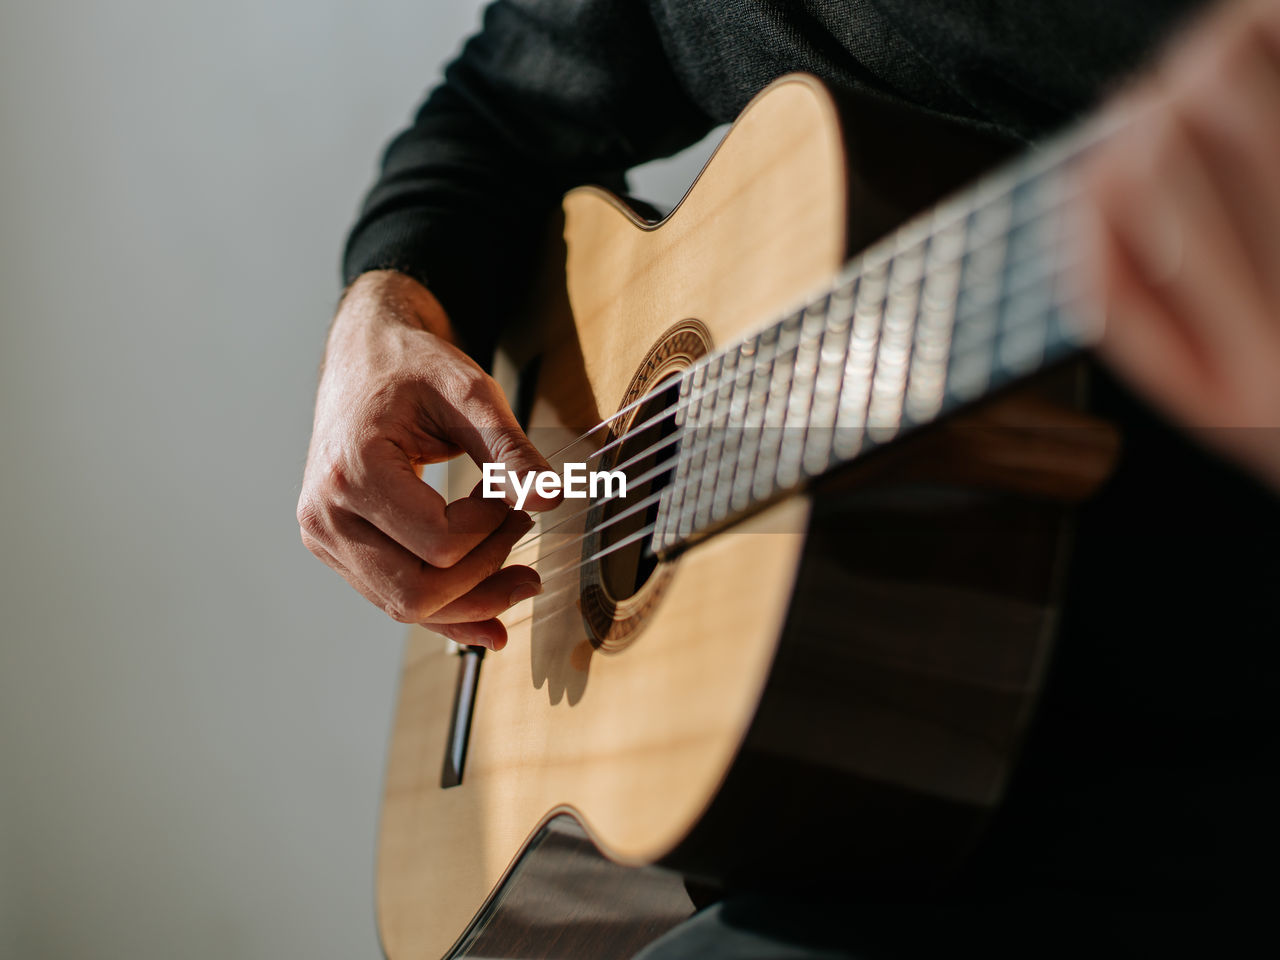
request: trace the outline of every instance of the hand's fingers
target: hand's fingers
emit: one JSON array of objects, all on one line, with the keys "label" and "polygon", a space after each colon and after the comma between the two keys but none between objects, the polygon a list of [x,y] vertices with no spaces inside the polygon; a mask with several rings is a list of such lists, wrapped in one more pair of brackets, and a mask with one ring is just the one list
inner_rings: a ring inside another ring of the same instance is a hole
[{"label": "hand's fingers", "polygon": [[537,573],[529,567],[513,565],[504,568],[452,602],[436,611],[431,618],[433,623],[458,623],[485,620],[494,617],[518,603],[541,593],[541,582]]},{"label": "hand's fingers", "polygon": [[476,497],[463,499],[447,506],[442,496],[422,480],[406,452],[389,438],[376,437],[363,445],[353,456],[349,475],[331,477],[338,506],[364,518],[426,563],[438,567],[449,567],[473,549],[499,526],[510,511],[504,502]]},{"label": "hand's fingers", "polygon": [[[460,605],[468,602],[469,593],[437,613],[438,620],[421,625],[461,644],[484,646],[492,650],[500,650],[506,645],[507,637],[505,626],[491,614],[480,614],[471,622],[453,622],[449,617],[462,609]],[[339,574],[369,601],[378,606],[384,605],[382,598],[314,539],[304,533],[303,541],[310,551]],[[529,568],[510,567],[511,575],[504,570],[485,581],[470,593],[485,589],[489,585],[489,593],[500,597],[506,587],[497,581],[514,581],[505,598],[511,600],[516,590],[523,588],[540,591],[541,587],[536,575]],[[483,602],[474,602],[472,608],[478,610],[485,608]],[[499,612],[512,604],[506,604],[493,612]]]},{"label": "hand's fingers", "polygon": [[1086,278],[1107,313],[1100,349],[1103,355],[1140,390],[1183,417],[1196,413],[1192,385],[1203,383],[1207,374],[1199,342],[1186,330],[1181,319],[1168,312],[1105,219],[1096,211],[1089,209],[1079,221],[1087,265]]},{"label": "hand's fingers", "polygon": [[507,642],[507,634],[505,626],[496,618],[484,621],[468,623],[447,624],[424,623],[423,626],[448,638],[457,643],[465,645],[482,646],[495,651],[503,649]]},{"label": "hand's fingers", "polygon": [[[1275,304],[1280,302],[1280,143],[1280,39],[1271,39],[1264,23],[1249,23],[1235,29],[1223,42],[1190,44],[1167,74],[1188,130],[1244,242],[1245,254],[1258,282]],[[1280,23],[1280,6],[1271,8],[1272,18]]]},{"label": "hand's fingers", "polygon": [[1273,336],[1266,298],[1248,264],[1226,208],[1178,117],[1161,105],[1106,147],[1094,168],[1091,193],[1103,218],[1167,313],[1179,319],[1221,388],[1228,368],[1241,391],[1269,381],[1268,372],[1257,367],[1270,352],[1257,350]]},{"label": "hand's fingers", "polygon": [[[523,477],[531,471],[546,471],[550,466],[525,435],[496,382],[477,370],[473,376],[452,378],[441,386],[441,393],[449,399],[444,409],[429,412],[437,428],[449,441],[462,448],[477,464],[500,463],[504,472],[511,471]],[[541,497],[531,487],[521,508],[535,510],[551,509],[560,497]],[[514,506],[517,498],[515,491],[506,484],[506,501]]]},{"label": "hand's fingers", "polygon": [[498,528],[464,557],[449,567],[437,568],[426,564],[360,516],[340,512],[333,517],[331,541],[323,545],[380,596],[378,603],[392,618],[404,623],[425,623],[438,611],[498,571],[516,541],[532,527],[532,521],[525,513],[512,511]]}]

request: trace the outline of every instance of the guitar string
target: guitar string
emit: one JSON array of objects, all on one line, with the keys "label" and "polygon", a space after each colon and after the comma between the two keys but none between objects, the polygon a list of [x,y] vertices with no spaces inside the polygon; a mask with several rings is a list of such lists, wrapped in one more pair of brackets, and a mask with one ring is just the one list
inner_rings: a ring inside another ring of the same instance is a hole
[{"label": "guitar string", "polygon": [[[550,573],[542,581],[543,591],[538,596],[547,596],[547,585],[563,578],[598,560],[627,547],[649,535],[657,525],[651,525],[634,533],[615,544],[601,550],[587,558],[580,563],[567,565]],[[553,615],[576,604],[576,598],[548,610],[544,609],[538,613],[548,616]],[[508,621],[503,624],[508,628],[532,618],[533,613]]]},{"label": "guitar string", "polygon": [[[599,506],[621,496],[621,492],[597,499],[581,509],[561,519],[551,527],[542,529],[528,539],[519,541],[519,545],[527,545],[590,512]],[[679,442],[683,435],[677,432],[648,447],[612,469],[625,472],[626,468],[660,450]],[[634,487],[658,476],[671,464],[675,462],[678,456],[667,460],[636,478],[627,477],[627,482]],[[554,513],[556,508],[547,513]]]},{"label": "guitar string", "polygon": [[[572,540],[554,547],[550,550],[539,555],[537,562],[552,554],[584,540],[590,536],[636,514],[638,512],[658,502],[664,496],[664,491],[660,490],[629,506],[622,512],[612,515],[600,523],[592,527],[584,528],[583,532]],[[518,550],[532,545],[536,541],[530,540],[523,542],[518,542],[512,549],[513,554]],[[565,531],[565,536],[572,535],[573,531]],[[601,503],[609,502],[602,499]]]},{"label": "guitar string", "polygon": [[[1019,295],[1028,287],[1045,280],[1057,280],[1063,272],[1075,265],[1074,260],[1046,260],[1048,271],[1025,274],[1019,283],[1008,287],[987,307],[987,311],[998,309],[1007,301]],[[529,545],[622,495],[619,493],[595,499],[579,510],[559,520],[551,526],[532,531],[533,535],[517,542],[513,550]],[[679,453],[651,468],[639,477],[627,479],[633,487],[652,479],[705,451],[708,447],[706,442]],[[612,469],[623,471],[652,454],[676,443],[687,436],[677,431],[637,453]],[[997,330],[994,334],[969,346],[967,350],[976,350],[992,345],[1011,332],[1035,322],[1039,318],[1031,317]],[[801,344],[797,343],[769,357],[770,362],[798,351]],[[676,412],[672,410],[649,421],[646,427]],[[728,384],[731,378],[726,376],[712,392]],[[637,428],[623,435],[629,438],[641,432],[641,428]],[[734,386],[747,382],[734,375]],[[1051,304],[1051,308],[1061,308],[1064,303]],[[707,430],[715,430],[714,426],[708,423]]]},{"label": "guitar string", "polygon": [[[943,233],[971,216],[993,208],[996,204],[1008,200],[1012,206],[1012,194],[1021,187],[1030,185],[1035,177],[1048,176],[1056,171],[1037,173],[1030,179],[1018,180],[1015,171],[1011,175],[1015,184],[1005,192],[993,197],[984,197],[981,184],[961,195],[975,198],[962,204],[957,200],[950,201],[963,209],[948,212],[948,201],[938,206],[932,216],[942,211],[952,213],[951,219],[929,224],[928,234],[900,248],[901,238],[920,226],[913,220],[848,262],[837,275],[837,279],[822,296],[827,297],[858,280],[871,270],[891,266],[894,260],[918,249],[922,250]],[[1020,219],[1011,218],[1000,233],[984,240],[979,246],[963,249],[956,255],[928,266],[931,271],[944,269],[985,251],[998,242],[1004,242],[1017,230],[1045,217],[1078,196],[1080,190],[1062,190],[1062,181],[1058,179],[1056,195],[1047,205],[1037,206]],[[549,463],[624,415],[651,400],[675,384],[667,382],[640,396],[546,457]],[[700,358],[682,373],[682,377],[691,377],[698,368],[731,354],[730,348]],[[789,312],[786,318],[765,328],[763,333],[780,326],[794,315],[803,313],[816,300],[802,308]],[[903,284],[886,290],[885,297],[902,289]],[[971,206],[980,199],[984,206]],[[891,271],[885,282],[892,283]]]},{"label": "guitar string", "polygon": [[[629,506],[622,512],[612,515],[596,525],[584,528],[583,532],[573,539],[557,545],[539,556],[536,560],[526,565],[532,566],[551,555],[586,539],[590,536],[617,523],[658,502],[665,493],[660,490]],[[534,545],[532,544],[541,537],[536,537],[526,541],[517,542],[512,548],[512,555],[518,550]],[[597,506],[615,500],[617,495],[598,500]],[[557,529],[570,521],[566,520],[556,525]],[[574,531],[565,531],[565,536],[571,536]],[[664,465],[657,473],[663,472],[668,468]],[[549,534],[552,530],[547,530],[541,536]],[[594,506],[586,512],[598,507]],[[581,516],[581,512],[574,516]]]}]

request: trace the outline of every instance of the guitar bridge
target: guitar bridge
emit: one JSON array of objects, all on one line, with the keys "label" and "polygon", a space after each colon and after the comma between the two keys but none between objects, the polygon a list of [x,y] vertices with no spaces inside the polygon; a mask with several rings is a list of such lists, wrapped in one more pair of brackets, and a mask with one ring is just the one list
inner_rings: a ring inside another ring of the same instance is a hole
[{"label": "guitar bridge", "polygon": [[455,787],[461,784],[466,757],[481,663],[485,650],[477,646],[464,646],[448,641],[450,651],[459,655],[458,677],[440,781],[441,788]]}]

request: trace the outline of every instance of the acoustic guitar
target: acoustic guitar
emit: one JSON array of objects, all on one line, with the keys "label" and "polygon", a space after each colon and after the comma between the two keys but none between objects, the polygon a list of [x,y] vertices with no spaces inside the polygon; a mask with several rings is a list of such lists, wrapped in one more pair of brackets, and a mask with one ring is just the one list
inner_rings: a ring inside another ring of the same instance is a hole
[{"label": "acoustic guitar", "polygon": [[[533,290],[496,370],[532,439],[556,467],[571,461],[626,474],[627,493],[569,500],[541,515],[510,558],[540,570],[545,590],[504,614],[510,643],[498,654],[458,647],[418,627],[408,637],[382,807],[377,877],[379,935],[391,960],[452,956],[627,956],[692,910],[686,889],[797,888],[836,871],[845,884],[921,886],[942,879],[974,844],[1009,779],[1050,655],[1073,506],[1104,481],[1118,451],[1114,428],[1083,413],[1083,352],[1098,330],[1076,299],[1069,228],[1071,165],[1097,134],[1083,129],[1010,161],[1011,144],[874,99],[838,100],[811,76],[780,78],[747,107],[679,206],[658,222],[594,186],[568,193]],[[480,477],[470,465],[450,466],[451,495],[465,495]]]}]

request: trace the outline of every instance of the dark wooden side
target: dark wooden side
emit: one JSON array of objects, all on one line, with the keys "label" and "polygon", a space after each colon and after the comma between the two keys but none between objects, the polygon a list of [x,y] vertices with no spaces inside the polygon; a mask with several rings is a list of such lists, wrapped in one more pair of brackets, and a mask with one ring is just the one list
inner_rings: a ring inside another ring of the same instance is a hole
[{"label": "dark wooden side", "polygon": [[658,867],[638,868],[623,867],[604,858],[571,816],[554,817],[539,833],[497,895],[477,921],[455,956],[520,960],[630,960],[635,953],[694,912],[681,876]]}]

